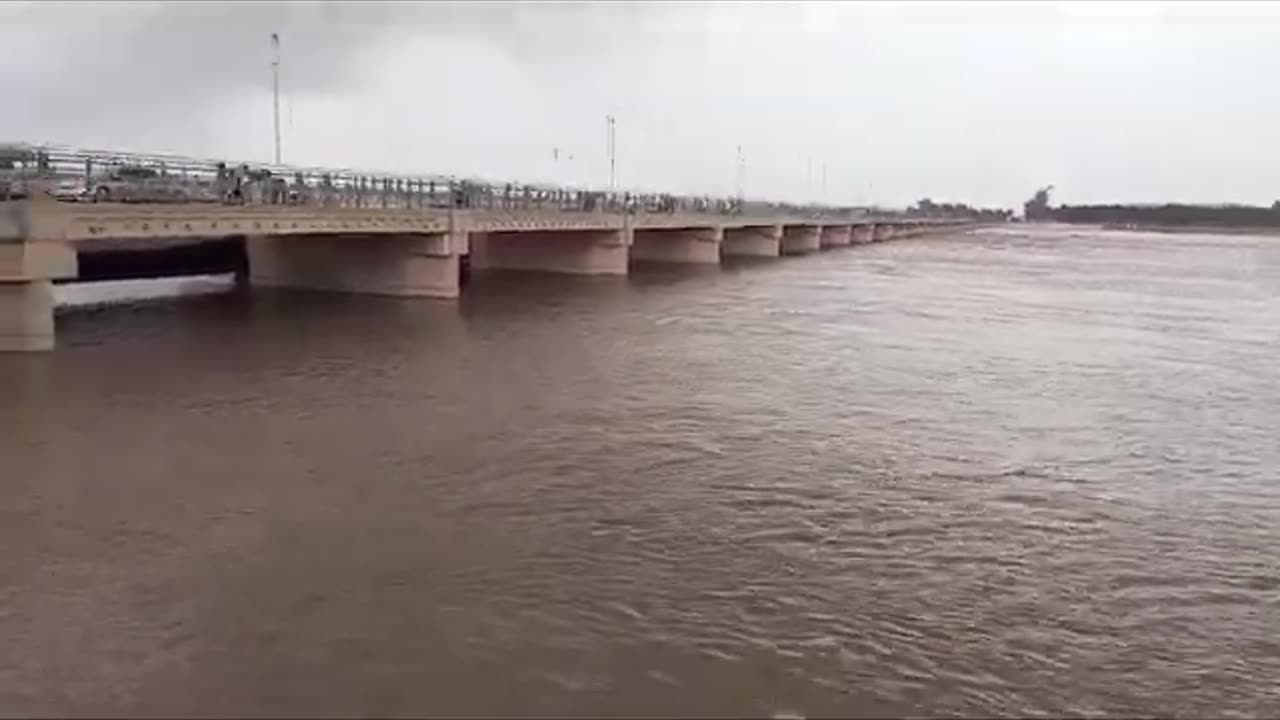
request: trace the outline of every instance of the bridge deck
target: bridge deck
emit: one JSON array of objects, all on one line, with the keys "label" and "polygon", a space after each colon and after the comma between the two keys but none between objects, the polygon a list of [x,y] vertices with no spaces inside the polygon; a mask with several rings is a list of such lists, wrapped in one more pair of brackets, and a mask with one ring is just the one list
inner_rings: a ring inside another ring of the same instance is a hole
[{"label": "bridge deck", "polygon": [[867,224],[872,221],[820,220],[789,217],[753,217],[710,214],[632,214],[546,210],[479,210],[428,208],[368,208],[273,205],[225,205],[206,203],[71,203],[39,198],[31,201],[0,202],[0,239],[75,242],[108,238],[212,238],[236,235],[367,235],[440,234],[454,230],[474,232],[509,232],[640,229],[733,228],[780,225],[836,225]]}]

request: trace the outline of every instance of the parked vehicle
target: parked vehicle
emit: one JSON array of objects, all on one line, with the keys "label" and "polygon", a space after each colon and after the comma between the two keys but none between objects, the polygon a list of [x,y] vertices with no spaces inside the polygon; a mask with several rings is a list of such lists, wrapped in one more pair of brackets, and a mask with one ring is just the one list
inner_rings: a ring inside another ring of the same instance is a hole
[{"label": "parked vehicle", "polygon": [[203,186],[182,176],[169,174],[158,168],[136,165],[122,165],[111,168],[105,175],[88,179],[83,193],[92,202],[137,202],[158,203],[215,202],[219,199],[216,189]]},{"label": "parked vehicle", "polygon": [[91,194],[88,189],[88,184],[83,177],[58,179],[46,192],[57,200],[65,202],[78,202],[92,200]]},{"label": "parked vehicle", "polygon": [[106,175],[89,179],[86,185],[86,192],[96,202],[146,202],[169,201],[179,199],[180,194],[171,182],[167,182],[158,170],[147,167],[123,165],[109,169]]}]

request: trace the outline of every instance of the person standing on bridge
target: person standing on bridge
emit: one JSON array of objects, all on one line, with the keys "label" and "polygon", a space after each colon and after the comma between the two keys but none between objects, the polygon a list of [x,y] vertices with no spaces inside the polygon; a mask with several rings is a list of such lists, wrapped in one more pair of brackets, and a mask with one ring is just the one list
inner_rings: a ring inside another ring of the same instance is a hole
[{"label": "person standing on bridge", "polygon": [[236,168],[234,175],[234,182],[233,197],[238,204],[244,204],[245,199],[244,196],[245,184],[248,177],[248,168],[247,164],[242,164]]}]

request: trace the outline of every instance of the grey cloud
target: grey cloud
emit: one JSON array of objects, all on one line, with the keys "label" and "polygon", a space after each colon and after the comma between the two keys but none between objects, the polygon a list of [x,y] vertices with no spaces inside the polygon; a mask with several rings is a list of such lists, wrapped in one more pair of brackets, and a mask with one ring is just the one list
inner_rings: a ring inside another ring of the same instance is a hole
[{"label": "grey cloud", "polygon": [[[372,53],[413,37],[469,39],[489,44],[522,60],[538,62],[598,55],[647,28],[643,19],[668,16],[675,4],[625,3],[594,5],[575,3],[526,4],[499,2],[239,2],[99,3],[72,4],[48,2],[24,6],[11,14],[8,33],[38,34],[57,39],[58,53],[43,53],[37,63],[46,87],[67,80],[90,92],[104,85],[114,90],[133,88],[159,96],[201,93],[213,96],[248,85],[263,88],[268,82],[263,63],[269,56],[269,35],[276,31],[283,39],[291,85],[300,92],[335,91],[359,82],[364,74],[378,70],[367,64]],[[459,57],[454,71],[466,72],[466,57]]]},{"label": "grey cloud", "polygon": [[[1280,150],[1270,139],[1280,112],[1280,96],[1265,89],[1280,64],[1280,6],[1262,3],[805,3],[625,2],[557,3],[484,2],[71,4],[0,2],[0,137],[262,158],[271,155],[270,32],[281,34],[287,123],[285,160],[600,183],[608,174],[601,123],[605,112],[618,115],[620,183],[642,187],[704,192],[728,192],[734,184],[736,144],[745,146],[748,194],[792,199],[847,198],[902,203],[922,197],[1015,205],[1041,184],[1056,183],[1062,201],[1194,199],[1273,200]],[[577,155],[573,164],[552,165],[552,146]],[[820,183],[819,162],[829,167],[830,183]]]},{"label": "grey cloud", "polygon": [[[12,124],[39,127],[67,127],[70,114],[107,124],[129,122],[152,126],[168,123],[174,115],[190,115],[242,98],[243,93],[270,91],[270,33],[277,32],[282,40],[282,76],[291,96],[339,95],[386,71],[396,47],[412,40],[445,39],[482,45],[527,64],[557,66],[604,55],[644,34],[645,19],[671,15],[670,7],[660,3],[622,3],[603,5],[571,3],[524,4],[500,2],[242,2],[72,3],[42,2],[7,7],[0,41],[6,48],[20,45],[22,38],[39,37],[46,41],[24,54],[21,62],[0,70],[0,88],[20,111]],[[429,83],[433,72],[467,73],[468,56],[461,54],[443,68],[423,68],[423,83]]]}]

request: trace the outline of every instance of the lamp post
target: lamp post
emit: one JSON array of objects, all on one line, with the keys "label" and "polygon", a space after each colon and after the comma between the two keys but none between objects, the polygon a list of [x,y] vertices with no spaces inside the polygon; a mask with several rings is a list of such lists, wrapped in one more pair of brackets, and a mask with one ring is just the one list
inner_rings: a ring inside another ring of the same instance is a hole
[{"label": "lamp post", "polygon": [[271,42],[273,53],[272,65],[273,85],[273,112],[274,134],[274,161],[277,165],[281,164],[281,140],[279,106],[279,78],[280,50],[279,37],[277,33],[271,33]]},{"label": "lamp post", "polygon": [[609,164],[609,188],[611,192],[615,189],[616,149],[616,118],[609,113],[606,117],[606,147]]},{"label": "lamp post", "polygon": [[736,191],[739,204],[741,204],[744,199],[745,174],[746,166],[742,146],[738,144],[737,149],[736,184]]}]

